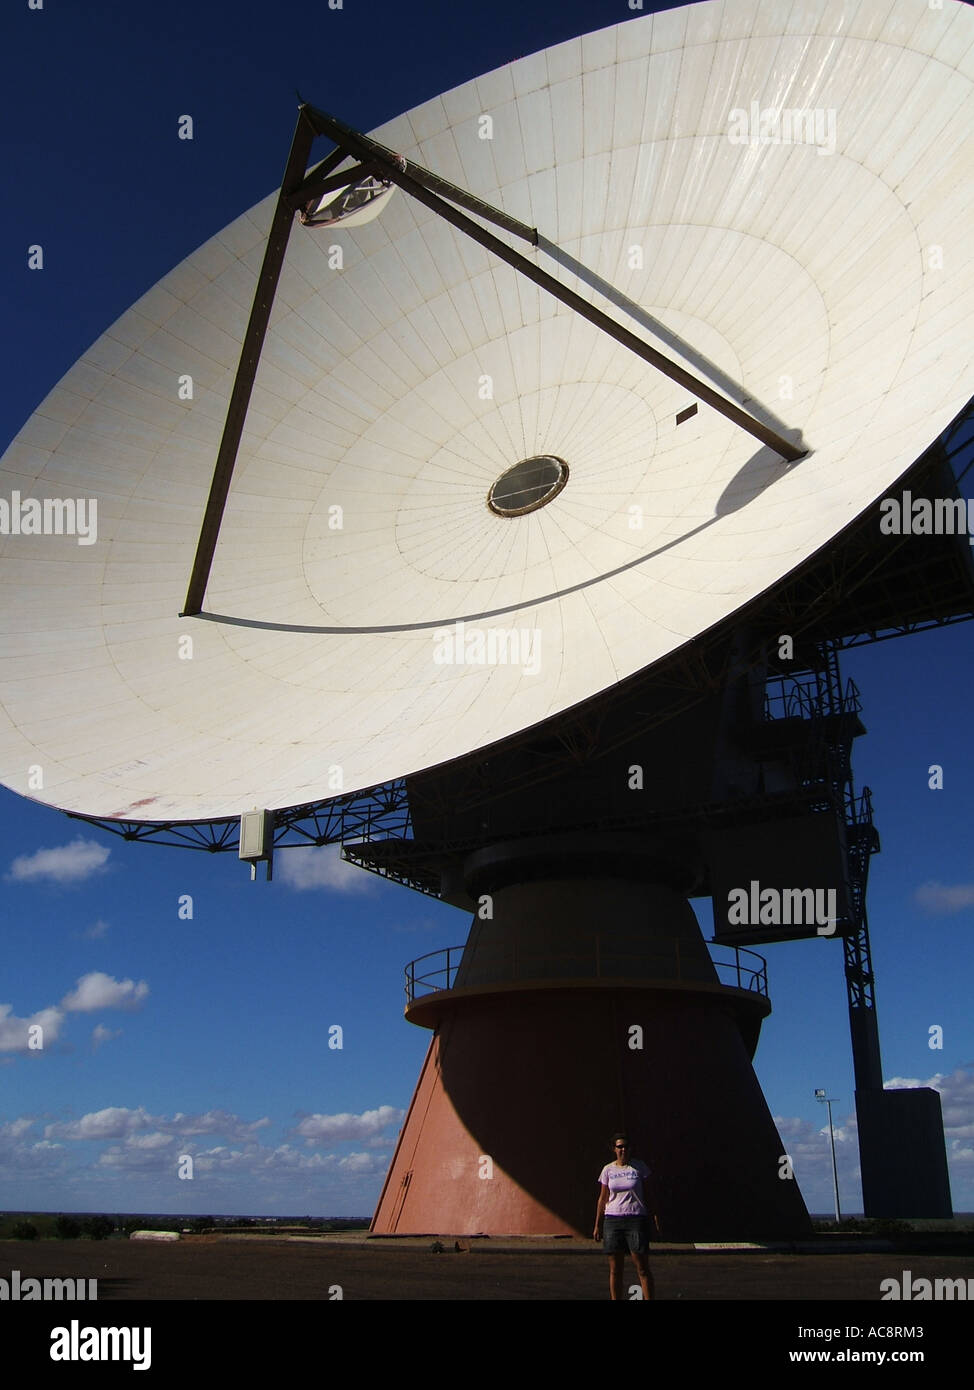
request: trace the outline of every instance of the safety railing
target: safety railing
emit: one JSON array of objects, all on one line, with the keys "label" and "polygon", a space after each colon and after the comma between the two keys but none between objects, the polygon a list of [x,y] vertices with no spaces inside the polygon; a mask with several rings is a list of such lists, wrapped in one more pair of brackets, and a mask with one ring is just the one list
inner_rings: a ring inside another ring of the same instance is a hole
[{"label": "safety railing", "polygon": [[[534,980],[624,978],[706,983],[697,954],[688,959],[685,948],[681,961],[680,940],[652,941],[653,950],[636,953],[619,951],[617,938],[595,937],[590,951],[563,952],[549,949],[544,952],[518,950],[516,943],[508,943],[503,950],[491,952],[480,942],[474,950],[472,982],[477,987]],[[462,945],[431,952],[407,964],[405,973],[407,1005],[426,996],[454,988],[465,949]],[[766,959],[746,948],[707,943],[719,983],[768,997]],[[715,955],[716,950],[731,958],[723,960]]]}]

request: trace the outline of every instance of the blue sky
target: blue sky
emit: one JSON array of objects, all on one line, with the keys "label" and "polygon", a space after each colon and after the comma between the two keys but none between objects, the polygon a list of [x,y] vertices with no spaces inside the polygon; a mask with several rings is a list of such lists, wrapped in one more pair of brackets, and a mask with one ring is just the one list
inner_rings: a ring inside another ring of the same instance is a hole
[{"label": "blue sky", "polygon": [[[127,843],[0,789],[0,849],[4,920],[0,984],[0,1203],[7,1208],[368,1215],[373,1209],[429,1038],[402,1020],[402,968],[409,959],[466,937],[463,914],[338,864],[334,849],[280,855],[274,883],[253,883],[236,859]],[[39,11],[22,1],[0,19],[0,68],[5,96],[4,215],[0,222],[0,289],[5,307],[0,444],[4,448],[52,385],[117,316],[186,255],[278,184],[295,118],[295,90],[365,130],[449,87],[548,44],[631,17],[624,0],[531,7],[503,0],[488,7],[345,0],[341,9],[293,0],[269,6],[206,0],[190,7],[147,0],[122,11],[99,0],[47,0]],[[848,653],[843,670],[860,684],[868,733],[855,750],[857,786],[870,785],[884,852],[873,860],[869,907],[885,1080],[936,1085],[943,1095],[955,1210],[974,1210],[974,1027],[971,1022],[974,898],[971,626],[963,625]],[[859,1207],[851,1058],[840,943],[820,940],[767,947],[773,1008],[757,1053],[756,1070],[811,1210],[831,1209],[831,1182],[819,1086],[838,1098],[840,1184],[847,1209]],[[45,1049],[24,1053],[17,1019],[44,1023]],[[44,244],[44,272],[27,272],[26,246]],[[176,1178],[177,1156],[194,1155],[194,1181]],[[192,113],[194,141],[176,139],[177,118]],[[930,765],[943,765],[944,789],[928,788]],[[343,1027],[343,1049],[328,1048],[331,1024]],[[928,1047],[930,1026],[943,1027],[943,1049]],[[181,896],[192,896],[192,919],[178,915]]]}]

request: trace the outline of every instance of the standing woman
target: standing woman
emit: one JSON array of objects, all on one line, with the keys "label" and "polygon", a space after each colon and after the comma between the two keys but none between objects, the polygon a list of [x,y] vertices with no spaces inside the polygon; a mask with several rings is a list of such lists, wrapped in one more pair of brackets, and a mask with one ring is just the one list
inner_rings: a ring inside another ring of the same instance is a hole
[{"label": "standing woman", "polygon": [[630,1156],[631,1148],[629,1136],[618,1132],[613,1138],[614,1161],[605,1165],[599,1177],[600,1188],[593,1239],[600,1239],[599,1225],[604,1222],[603,1248],[610,1258],[610,1296],[612,1300],[622,1299],[622,1281],[625,1252],[627,1248],[632,1255],[641,1286],[643,1299],[648,1300],[654,1297],[654,1284],[648,1263],[649,1224],[650,1212],[644,1184],[650,1177],[650,1171],[644,1163]]}]

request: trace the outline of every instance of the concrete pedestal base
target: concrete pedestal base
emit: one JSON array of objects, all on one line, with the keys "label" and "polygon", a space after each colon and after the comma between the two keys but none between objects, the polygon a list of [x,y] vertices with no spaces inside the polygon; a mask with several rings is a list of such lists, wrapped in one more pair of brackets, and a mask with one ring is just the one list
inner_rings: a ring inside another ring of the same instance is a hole
[{"label": "concrete pedestal base", "polygon": [[378,1234],[591,1234],[602,1166],[613,1158],[609,1139],[616,1128],[629,1132],[635,1154],[652,1168],[661,1239],[673,1240],[789,1237],[811,1229],[796,1181],[788,1176],[782,1145],[749,1061],[769,1005],[764,994],[720,982],[688,903],[673,888],[631,880],[580,878],[502,884],[491,894],[491,918],[476,920],[450,987],[416,999],[407,1016],[436,1030],[371,1228]]}]

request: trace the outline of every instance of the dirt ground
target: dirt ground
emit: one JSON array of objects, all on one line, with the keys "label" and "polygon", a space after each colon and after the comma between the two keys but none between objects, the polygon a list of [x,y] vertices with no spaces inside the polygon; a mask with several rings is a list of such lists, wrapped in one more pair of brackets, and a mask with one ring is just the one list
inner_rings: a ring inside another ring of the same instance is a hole
[{"label": "dirt ground", "polygon": [[[362,1372],[399,1378],[416,1361],[428,1371],[490,1384],[543,1376],[545,1383],[576,1380],[592,1358],[591,1346],[624,1355],[622,1375],[646,1374],[650,1366],[692,1377],[763,1374],[776,1383],[818,1361],[820,1376],[836,1372],[822,1361],[869,1362],[928,1384],[931,1372],[947,1381],[969,1358],[970,1312],[966,1302],[880,1301],[882,1279],[961,1279],[974,1296],[974,1253],[904,1249],[887,1253],[703,1252],[680,1246],[650,1250],[657,1298],[636,1311],[638,1284],[630,1261],[624,1287],[629,1308],[606,1307],[582,1318],[571,1310],[577,1302],[608,1304],[608,1260],[594,1242],[473,1241],[460,1253],[445,1238],[438,1253],[428,1238],[405,1242],[332,1237],[286,1241],[203,1236],[170,1243],[111,1241],[0,1242],[0,1279],[53,1278],[97,1279],[97,1301],[0,1302],[5,1351],[22,1384],[41,1384],[81,1376],[101,1384],[113,1374],[172,1387],[213,1375],[221,1383],[279,1383],[284,1367],[289,1375]],[[80,1341],[107,1336],[122,1339],[119,1359],[87,1354]],[[50,1369],[72,1337],[71,1369]]]},{"label": "dirt ground", "polygon": [[[86,1240],[0,1243],[0,1279],[17,1269],[22,1277],[98,1279],[98,1303],[123,1300],[301,1301],[343,1299],[347,1301],[598,1301],[607,1299],[608,1260],[594,1243],[567,1241],[543,1246],[472,1240],[469,1251],[433,1253],[425,1240],[407,1244],[378,1240],[271,1241],[189,1237],[174,1243]],[[684,1248],[650,1251],[658,1301],[805,1300],[880,1302],[882,1280],[910,1270],[913,1278],[970,1279],[974,1290],[974,1254],[792,1254],[761,1252],[697,1252]],[[631,1262],[626,1263],[626,1286],[638,1284]]]}]

